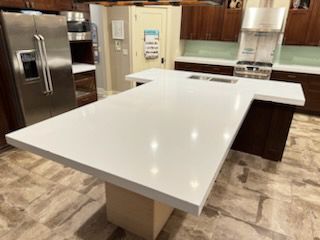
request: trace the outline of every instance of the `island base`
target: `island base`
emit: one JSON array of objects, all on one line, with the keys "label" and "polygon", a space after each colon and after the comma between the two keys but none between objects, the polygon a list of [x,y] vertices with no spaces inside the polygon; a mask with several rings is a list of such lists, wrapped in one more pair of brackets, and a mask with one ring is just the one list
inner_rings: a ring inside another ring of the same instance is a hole
[{"label": "island base", "polygon": [[127,190],[106,182],[105,187],[106,188],[107,216],[108,221],[145,239],[150,240],[154,240],[158,235],[173,211],[173,208],[161,203],[133,192]]}]

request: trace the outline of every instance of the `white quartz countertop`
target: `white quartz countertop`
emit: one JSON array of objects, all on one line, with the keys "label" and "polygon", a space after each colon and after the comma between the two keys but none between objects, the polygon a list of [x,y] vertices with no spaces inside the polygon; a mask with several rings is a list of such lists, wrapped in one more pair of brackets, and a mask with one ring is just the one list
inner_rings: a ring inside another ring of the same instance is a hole
[{"label": "white quartz countertop", "polygon": [[[6,135],[9,144],[32,152],[87,173],[142,195],[190,213],[200,214],[217,175],[251,104],[254,99],[273,101],[287,104],[304,105],[304,96],[300,84],[246,79],[230,77],[239,81],[233,84],[187,79],[193,73],[189,72],[155,69],[151,69],[138,73],[128,75],[126,80],[142,80],[151,82],[103,100],[87,105]],[[218,78],[220,75],[210,75]]]},{"label": "white quartz countertop", "polygon": [[96,66],[92,64],[78,63],[73,63],[72,66],[72,70],[73,74],[75,74],[85,72],[92,71],[96,70]]},{"label": "white quartz countertop", "polygon": [[[196,63],[201,64],[217,65],[224,66],[235,66],[237,61],[235,60],[231,60],[215,58],[198,57],[186,56],[180,56],[175,59],[175,61],[180,62]],[[320,66],[318,67],[307,66],[301,65],[288,65],[276,63],[274,63],[272,69],[278,71],[294,72],[298,73],[315,74],[320,75]]]}]

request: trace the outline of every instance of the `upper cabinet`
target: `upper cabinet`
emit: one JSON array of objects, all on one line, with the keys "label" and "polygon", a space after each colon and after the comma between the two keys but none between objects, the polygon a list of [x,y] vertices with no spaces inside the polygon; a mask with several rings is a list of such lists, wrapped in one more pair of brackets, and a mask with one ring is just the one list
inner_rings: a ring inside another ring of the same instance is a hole
[{"label": "upper cabinet", "polygon": [[233,1],[228,0],[217,6],[183,6],[182,9],[181,32],[180,39],[206,40],[214,40],[233,41],[237,41],[240,30],[242,15],[242,6],[232,4]]},{"label": "upper cabinet", "polygon": [[23,0],[0,0],[0,7],[8,7],[19,8],[23,8],[27,7],[27,1]]},{"label": "upper cabinet", "polygon": [[0,0],[0,8],[15,8],[30,9],[46,11],[76,11],[89,12],[89,5],[87,4],[77,4],[72,1],[74,0]]},{"label": "upper cabinet", "polygon": [[42,10],[49,10],[54,9],[56,4],[56,0],[28,0],[29,4],[29,6],[28,7],[33,9]]},{"label": "upper cabinet", "polygon": [[300,5],[294,5],[294,2],[292,1],[289,11],[285,30],[284,39],[284,44],[289,45],[320,45],[320,0],[305,0],[304,1],[300,1]]}]

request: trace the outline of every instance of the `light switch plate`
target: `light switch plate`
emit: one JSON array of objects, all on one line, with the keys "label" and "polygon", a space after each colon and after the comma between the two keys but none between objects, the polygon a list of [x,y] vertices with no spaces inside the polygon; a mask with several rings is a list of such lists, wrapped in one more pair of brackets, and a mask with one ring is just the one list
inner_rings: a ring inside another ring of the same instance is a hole
[{"label": "light switch plate", "polygon": [[121,51],[121,41],[119,40],[115,40],[115,50],[117,51]]}]

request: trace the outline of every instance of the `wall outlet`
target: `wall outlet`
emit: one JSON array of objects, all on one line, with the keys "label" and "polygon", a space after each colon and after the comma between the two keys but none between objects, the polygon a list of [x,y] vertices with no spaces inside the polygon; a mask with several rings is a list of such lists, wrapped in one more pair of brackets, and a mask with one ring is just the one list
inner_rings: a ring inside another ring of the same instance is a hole
[{"label": "wall outlet", "polygon": [[122,51],[123,55],[128,55],[128,49],[123,49]]},{"label": "wall outlet", "polygon": [[121,51],[121,41],[119,40],[115,40],[115,50],[117,51]]}]

